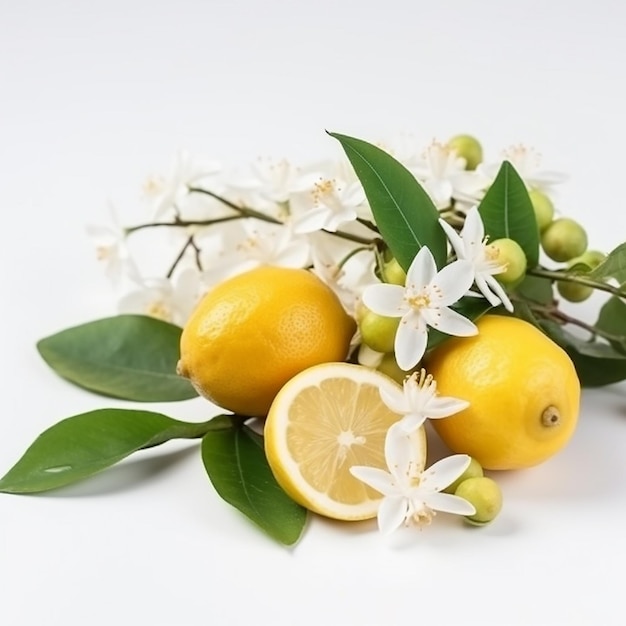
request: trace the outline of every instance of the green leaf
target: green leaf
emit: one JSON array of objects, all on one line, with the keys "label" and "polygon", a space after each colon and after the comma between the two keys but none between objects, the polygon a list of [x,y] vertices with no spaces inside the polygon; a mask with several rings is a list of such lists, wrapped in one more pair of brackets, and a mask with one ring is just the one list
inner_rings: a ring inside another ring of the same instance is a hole
[{"label": "green leaf", "polygon": [[621,284],[626,282],[626,242],[620,245],[611,252],[604,261],[591,272],[590,277],[594,279],[603,280],[610,278],[614,278]]},{"label": "green leaf", "polygon": [[514,292],[520,297],[525,300],[544,305],[551,304],[554,299],[554,293],[552,281],[548,279],[531,275],[526,275],[521,283],[515,287]]},{"label": "green leaf", "polygon": [[611,296],[601,308],[598,319],[595,325],[597,329],[615,336],[615,340],[610,340],[611,345],[616,349],[626,354],[626,303],[621,299],[615,296]]},{"label": "green leaf", "polygon": [[207,433],[202,440],[202,456],[206,471],[217,493],[227,502],[243,513],[273,538],[286,545],[291,545],[297,542],[302,533],[307,517],[307,511],[291,499],[276,482],[265,456],[262,439],[247,426],[234,426],[232,428]]},{"label": "green leaf", "polygon": [[138,315],[121,315],[95,321],[67,329],[39,341],[37,347],[43,359],[56,373],[79,386],[102,395],[140,402],[162,402],[189,399],[197,395],[190,382],[176,374],[176,365],[179,357],[180,327],[150,317]]},{"label": "green leaf", "polygon": [[175,438],[194,438],[202,436],[208,429],[219,425],[212,422],[200,424],[182,422],[154,412],[110,408],[98,410],[73,416],[65,419],[40,434],[17,462],[0,481],[0,491],[10,493],[33,493],[46,491],[74,483],[113,465],[137,450],[158,445]]},{"label": "green leaf", "polygon": [[528,266],[532,268],[538,264],[539,258],[539,233],[534,211],[526,186],[514,168],[508,161],[504,161],[501,166],[496,178],[486,193],[479,206],[479,212],[485,226],[485,231],[491,241],[502,238],[509,238],[515,240],[523,250],[527,258]]},{"label": "green leaf", "polygon": [[438,267],[442,267],[446,263],[447,251],[447,242],[444,231],[438,223],[439,213],[430,198],[409,170],[383,150],[362,140],[335,133],[328,133],[340,142],[358,177],[362,184],[378,228],[384,240],[403,269],[407,271],[419,249],[424,246],[429,247]]},{"label": "green leaf", "polygon": [[575,366],[582,387],[597,387],[622,381],[626,379],[626,355],[616,351],[611,345],[598,341],[585,341],[574,335],[558,324],[543,319],[540,323],[543,331],[567,352]]}]

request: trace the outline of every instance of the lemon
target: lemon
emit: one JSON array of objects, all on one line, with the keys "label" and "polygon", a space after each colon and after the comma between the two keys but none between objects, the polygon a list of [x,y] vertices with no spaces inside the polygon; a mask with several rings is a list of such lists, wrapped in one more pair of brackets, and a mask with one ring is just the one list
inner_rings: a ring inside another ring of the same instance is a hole
[{"label": "lemon", "polygon": [[434,350],[427,359],[426,366],[435,379],[440,394],[467,400],[470,404],[468,408],[445,419],[432,421],[433,427],[451,450],[472,456],[486,469],[515,469],[533,466],[550,458],[565,446],[574,432],[579,412],[580,384],[572,361],[562,349],[531,324],[513,317],[488,315],[477,320],[478,335],[467,338],[452,338]]},{"label": "lemon", "polygon": [[[363,366],[345,363],[328,363],[309,368],[295,376],[282,388],[272,404],[265,423],[264,432],[265,450],[268,462],[277,481],[294,500],[310,510],[327,517],[342,520],[360,520],[375,517],[380,503],[381,495],[351,475],[348,469],[355,464],[387,469],[384,454],[384,444],[387,429],[401,418],[384,404],[380,395],[380,390],[400,387],[394,381],[379,372]],[[426,439],[423,427],[412,433],[416,448],[416,455],[424,460],[418,470],[423,470],[426,454]]]},{"label": "lemon", "polygon": [[183,330],[180,343],[180,358],[177,369],[179,374],[188,377],[198,392],[225,409],[247,416],[265,416],[275,396],[283,385],[298,372],[318,363],[344,360],[348,355],[350,341],[356,329],[356,323],[345,311],[335,293],[324,282],[307,270],[264,266],[226,280],[207,293],[193,312]]}]

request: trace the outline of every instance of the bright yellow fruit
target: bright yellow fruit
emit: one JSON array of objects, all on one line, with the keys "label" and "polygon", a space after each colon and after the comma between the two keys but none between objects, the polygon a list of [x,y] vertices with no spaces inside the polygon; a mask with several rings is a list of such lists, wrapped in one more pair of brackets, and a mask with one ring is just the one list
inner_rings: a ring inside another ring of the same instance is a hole
[{"label": "bright yellow fruit", "polygon": [[[349,468],[354,465],[372,466],[387,470],[384,455],[385,432],[402,417],[392,411],[382,402],[379,389],[400,387],[393,381],[379,372],[363,366],[345,363],[327,363],[307,369],[290,380],[281,390],[273,402],[265,423],[264,437],[267,460],[278,482],[293,499],[310,510],[327,517],[342,520],[360,520],[375,517],[382,496],[349,474]],[[422,470],[426,459],[426,439],[422,426],[412,435],[416,448],[416,457],[424,460],[417,469]]]},{"label": "bright yellow fruit", "polygon": [[348,354],[350,341],[356,329],[356,323],[345,311],[336,295],[324,282],[307,270],[265,266],[228,279],[211,290],[200,302],[183,329],[180,346],[179,374],[188,378],[200,393],[221,407],[243,415],[265,416],[274,398],[282,386],[297,373],[312,365],[345,359]]},{"label": "bright yellow fruit", "polygon": [[471,455],[486,469],[498,470],[525,468],[545,461],[564,447],[574,432],[579,412],[580,384],[572,361],[562,349],[531,324],[513,317],[487,315],[477,321],[478,335],[467,338],[453,338],[445,342],[428,357],[426,366],[437,382],[438,391],[443,395],[456,397],[471,402],[468,408],[448,418],[432,421],[432,425],[451,450]]}]

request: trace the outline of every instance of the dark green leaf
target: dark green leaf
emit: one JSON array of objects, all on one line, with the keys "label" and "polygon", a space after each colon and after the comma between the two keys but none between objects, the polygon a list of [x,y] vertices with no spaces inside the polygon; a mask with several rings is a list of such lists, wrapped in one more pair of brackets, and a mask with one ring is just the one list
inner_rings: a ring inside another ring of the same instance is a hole
[{"label": "dark green leaf", "polygon": [[207,433],[202,442],[202,457],[208,475],[218,494],[227,502],[239,510],[275,539],[286,545],[293,545],[300,537],[306,521],[307,511],[291,499],[276,482],[265,456],[261,438],[246,426],[234,426],[228,429]]},{"label": "dark green leaf", "polygon": [[362,184],[377,225],[384,240],[402,267],[406,271],[421,247],[426,246],[432,253],[438,267],[442,267],[446,263],[447,249],[447,241],[444,232],[438,222],[439,214],[430,198],[409,170],[383,150],[362,140],[335,133],[328,133],[340,142],[358,177]]},{"label": "dark green leaf", "polygon": [[616,349],[622,352],[626,351],[626,303],[621,299],[613,295],[602,307],[597,321],[595,325],[597,329],[615,336],[615,339],[610,340],[611,345]]},{"label": "dark green leaf", "polygon": [[604,261],[593,270],[590,275],[590,278],[602,280],[609,278],[614,278],[621,284],[626,282],[626,242],[620,245],[611,252]]},{"label": "dark green leaf", "polygon": [[121,315],[95,321],[67,329],[39,341],[36,346],[46,363],[61,376],[79,386],[102,395],[143,402],[158,402],[184,400],[198,395],[188,381],[176,374],[176,365],[179,357],[180,327],[146,316],[136,315]]},{"label": "dark green leaf", "polygon": [[541,327],[548,336],[566,351],[574,363],[578,376],[583,387],[596,387],[619,382],[626,379],[626,356],[616,351],[611,345],[598,341],[586,341],[577,337],[558,324],[547,321],[541,321]]},{"label": "dark green leaf", "polygon": [[537,276],[527,275],[520,284],[516,286],[514,290],[517,295],[525,300],[544,305],[551,304],[554,299],[553,285],[551,280]]},{"label": "dark green leaf", "polygon": [[524,251],[527,258],[528,266],[532,268],[538,264],[539,256],[539,233],[534,211],[526,186],[514,168],[508,161],[504,161],[494,181],[486,193],[479,206],[479,212],[485,226],[485,231],[491,241],[502,238],[509,238],[515,240]]},{"label": "dark green leaf", "polygon": [[202,436],[209,428],[220,427],[219,422],[198,424],[179,421],[155,412],[118,409],[101,409],[67,418],[46,430],[35,440],[18,461],[0,481],[0,491],[11,493],[32,493],[46,491],[74,483],[98,472],[116,463],[139,449],[156,446],[174,438],[194,438]]}]

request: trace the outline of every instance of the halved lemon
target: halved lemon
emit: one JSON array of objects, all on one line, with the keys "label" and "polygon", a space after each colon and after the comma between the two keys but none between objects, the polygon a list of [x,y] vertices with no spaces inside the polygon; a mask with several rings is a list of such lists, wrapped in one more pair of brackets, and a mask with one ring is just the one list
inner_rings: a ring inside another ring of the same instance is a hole
[{"label": "halved lemon", "polygon": [[[294,500],[310,510],[327,517],[342,520],[360,520],[375,517],[382,496],[351,475],[348,469],[354,465],[362,465],[387,469],[384,454],[385,432],[402,417],[389,409],[381,399],[380,390],[386,388],[397,388],[398,384],[386,375],[363,366],[345,363],[326,363],[305,369],[285,384],[273,401],[264,426],[265,450],[268,461],[277,481]],[[426,437],[423,427],[411,435],[417,450],[416,457],[422,458],[422,470],[426,459]]]}]

